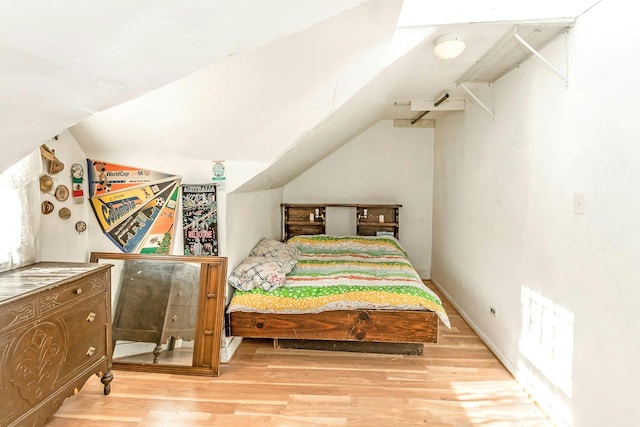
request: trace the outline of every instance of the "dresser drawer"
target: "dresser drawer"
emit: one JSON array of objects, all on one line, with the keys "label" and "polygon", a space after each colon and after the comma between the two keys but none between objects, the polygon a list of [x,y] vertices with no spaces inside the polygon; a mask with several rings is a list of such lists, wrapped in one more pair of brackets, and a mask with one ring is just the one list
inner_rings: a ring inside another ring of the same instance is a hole
[{"label": "dresser drawer", "polygon": [[88,298],[93,295],[106,291],[108,287],[108,278],[106,274],[95,274],[56,288],[39,296],[37,304],[41,314],[45,314],[54,309],[61,307],[65,304],[69,304],[82,299]]},{"label": "dresser drawer", "polygon": [[184,264],[175,270],[170,290],[169,300],[168,305],[197,305],[198,295],[198,290],[200,279],[200,267],[195,265],[188,264]]},{"label": "dresser drawer", "polygon": [[197,307],[179,306],[169,306],[167,312],[166,329],[181,329],[190,328],[194,329],[196,324],[197,311]]},{"label": "dresser drawer", "polygon": [[6,304],[0,312],[0,336],[4,333],[10,332],[16,327],[18,327],[26,322],[36,318],[36,303],[34,299],[28,299],[9,304]]},{"label": "dresser drawer", "polygon": [[108,325],[106,311],[107,304],[106,294],[94,298],[81,304],[75,304],[71,306],[69,312],[60,319],[64,328],[68,345],[66,357],[58,379],[64,379],[67,375],[83,369],[87,364],[92,364],[106,354],[106,329]]},{"label": "dresser drawer", "polygon": [[163,336],[164,339],[170,336],[176,337],[180,337],[185,340],[189,341],[194,339],[195,335],[195,331],[197,314],[197,307],[179,306],[169,306],[167,312],[167,316]]},{"label": "dresser drawer", "polygon": [[197,306],[198,301],[197,286],[193,286],[186,284],[175,284],[171,289],[169,297],[168,304],[172,306],[175,305],[188,306],[186,305]]}]

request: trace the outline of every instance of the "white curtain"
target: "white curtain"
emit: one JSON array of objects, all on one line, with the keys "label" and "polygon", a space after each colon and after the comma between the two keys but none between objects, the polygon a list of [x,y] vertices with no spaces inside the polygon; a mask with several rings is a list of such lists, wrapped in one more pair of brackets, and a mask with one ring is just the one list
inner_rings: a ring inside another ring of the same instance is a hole
[{"label": "white curtain", "polygon": [[39,223],[39,177],[42,171],[42,162],[38,148],[0,175],[0,272],[35,262],[37,254],[36,240]]}]

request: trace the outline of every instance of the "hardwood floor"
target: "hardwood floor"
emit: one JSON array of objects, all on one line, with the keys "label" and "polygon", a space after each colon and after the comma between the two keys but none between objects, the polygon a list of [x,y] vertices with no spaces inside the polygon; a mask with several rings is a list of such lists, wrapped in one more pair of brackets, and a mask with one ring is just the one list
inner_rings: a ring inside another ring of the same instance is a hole
[{"label": "hardwood floor", "polygon": [[424,356],[408,356],[304,350],[274,349],[271,341],[245,339],[232,361],[222,367],[221,376],[215,378],[139,373],[116,371],[111,394],[104,397],[99,379],[90,379],[79,394],[66,400],[47,427],[88,426],[338,426],[546,426],[551,424],[483,343],[446,300],[445,307],[451,319],[451,330],[442,327],[439,344],[425,345]]}]

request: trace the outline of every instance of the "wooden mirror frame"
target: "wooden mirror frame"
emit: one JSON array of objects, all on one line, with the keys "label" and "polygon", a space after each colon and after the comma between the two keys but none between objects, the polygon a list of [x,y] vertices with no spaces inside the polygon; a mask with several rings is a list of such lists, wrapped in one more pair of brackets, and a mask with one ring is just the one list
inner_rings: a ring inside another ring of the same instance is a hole
[{"label": "wooden mirror frame", "polygon": [[94,263],[112,260],[140,260],[156,262],[180,262],[196,264],[200,264],[200,278],[198,300],[198,306],[192,366],[169,365],[146,363],[113,362],[113,369],[120,370],[180,374],[210,376],[218,376],[220,369],[220,354],[224,316],[227,258],[223,257],[170,255],[155,255],[101,252],[92,252],[90,256],[90,262]]}]

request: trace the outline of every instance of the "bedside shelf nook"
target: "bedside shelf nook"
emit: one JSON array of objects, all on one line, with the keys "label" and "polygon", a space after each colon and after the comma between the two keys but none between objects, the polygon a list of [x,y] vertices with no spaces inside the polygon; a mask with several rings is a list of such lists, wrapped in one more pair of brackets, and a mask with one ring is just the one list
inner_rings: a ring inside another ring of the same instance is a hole
[{"label": "bedside shelf nook", "polygon": [[326,226],[326,204],[281,204],[283,221],[282,228],[282,233],[283,241],[287,241],[288,239],[297,235],[316,234],[324,234]]},{"label": "bedside shelf nook", "polygon": [[399,238],[399,208],[403,206],[399,204],[339,204],[335,203],[307,204],[291,204],[282,204],[282,238],[284,242],[293,237],[299,235],[313,235],[326,233],[326,207],[355,208],[356,234],[362,236],[373,236],[387,234]]},{"label": "bedside shelf nook", "polygon": [[363,236],[371,236],[379,235],[383,233],[392,235],[398,239],[399,227],[399,209],[402,205],[367,205],[361,204],[357,206],[357,234]]}]

